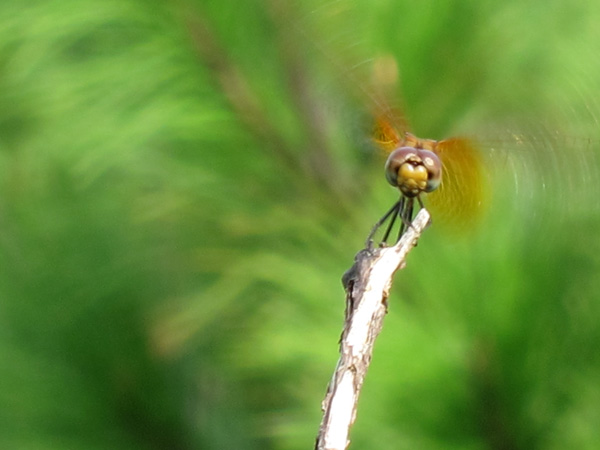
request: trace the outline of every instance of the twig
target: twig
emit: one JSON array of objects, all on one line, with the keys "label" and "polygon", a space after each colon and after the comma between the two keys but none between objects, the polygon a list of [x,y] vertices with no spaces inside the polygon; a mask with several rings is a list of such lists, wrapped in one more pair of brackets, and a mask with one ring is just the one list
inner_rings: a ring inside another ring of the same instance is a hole
[{"label": "twig", "polygon": [[429,222],[430,214],[422,208],[413,222],[396,245],[388,248],[368,249],[361,250],[356,256],[354,266],[344,274],[343,281],[346,292],[346,306],[345,321],[340,344],[340,357],[322,405],[323,415],[315,447],[316,450],[345,450],[349,444],[349,430],[356,417],[356,409],[361,387],[372,357],[373,345],[383,326],[383,319],[387,311],[387,300],[394,273],[405,266],[405,260],[410,250],[415,246],[420,235]]}]

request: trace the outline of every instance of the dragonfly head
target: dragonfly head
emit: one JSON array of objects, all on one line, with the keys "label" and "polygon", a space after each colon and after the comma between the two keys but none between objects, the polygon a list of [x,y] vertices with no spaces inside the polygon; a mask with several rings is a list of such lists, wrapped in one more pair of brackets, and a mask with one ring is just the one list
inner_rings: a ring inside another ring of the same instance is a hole
[{"label": "dragonfly head", "polygon": [[438,156],[432,150],[426,150],[408,146],[404,146],[396,149],[388,157],[385,167],[386,178],[391,185],[399,188],[402,193],[408,197],[415,197],[424,192],[431,192],[438,188],[441,182],[442,172],[442,164]]}]

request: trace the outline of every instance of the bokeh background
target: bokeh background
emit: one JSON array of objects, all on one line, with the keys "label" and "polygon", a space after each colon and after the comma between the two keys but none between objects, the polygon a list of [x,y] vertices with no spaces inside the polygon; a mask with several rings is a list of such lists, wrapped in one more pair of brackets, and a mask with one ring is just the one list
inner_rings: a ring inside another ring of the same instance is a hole
[{"label": "bokeh background", "polygon": [[464,132],[480,138],[492,192],[486,214],[464,233],[444,229],[443,220],[435,221],[410,256],[407,268],[396,275],[389,311],[361,397],[351,448],[404,449],[594,449],[600,440],[600,294],[599,187],[600,3],[587,1],[429,1],[346,0],[289,4],[275,0],[223,1],[62,0],[53,2],[4,0],[0,7],[0,448],[17,449],[312,449],[320,419],[320,404],[337,359],[337,343],[343,320],[344,296],[340,281],[371,226],[398,196],[384,181],[381,157],[368,146],[370,63],[380,55],[393,55],[400,71],[395,96],[417,134],[435,139]]}]

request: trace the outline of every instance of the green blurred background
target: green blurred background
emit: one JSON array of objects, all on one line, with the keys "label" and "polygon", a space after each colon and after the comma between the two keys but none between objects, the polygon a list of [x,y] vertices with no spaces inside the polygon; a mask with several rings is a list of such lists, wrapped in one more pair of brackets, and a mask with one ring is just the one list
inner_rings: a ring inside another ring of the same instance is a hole
[{"label": "green blurred background", "polygon": [[493,194],[487,216],[465,236],[447,232],[435,220],[395,279],[389,311],[361,397],[351,449],[593,449],[600,440],[600,298],[598,132],[600,78],[600,3],[588,1],[431,1],[343,0],[330,2],[224,1],[61,0],[53,2],[4,0],[0,6],[0,448],[15,449],[312,449],[320,419],[320,404],[337,359],[337,342],[343,321],[344,295],[340,281],[371,226],[398,196],[384,181],[381,159],[367,148],[368,96],[363,93],[370,59],[389,53],[398,61],[401,82],[398,95],[416,133],[436,139],[462,132],[491,137]]}]

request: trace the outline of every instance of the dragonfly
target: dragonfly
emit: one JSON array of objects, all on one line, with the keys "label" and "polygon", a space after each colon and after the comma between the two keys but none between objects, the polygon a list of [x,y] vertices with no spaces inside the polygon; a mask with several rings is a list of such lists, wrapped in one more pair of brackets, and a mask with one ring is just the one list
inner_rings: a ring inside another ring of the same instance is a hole
[{"label": "dragonfly", "polygon": [[[484,199],[484,170],[480,151],[474,140],[463,137],[455,137],[439,140],[420,138],[407,131],[408,127],[403,117],[377,96],[374,128],[372,132],[372,142],[388,156],[385,165],[385,177],[389,184],[399,190],[401,196],[374,226],[367,238],[367,247],[372,246],[374,236],[381,227],[387,223],[380,245],[386,245],[396,222],[399,221],[397,240],[399,240],[411,222],[417,205],[421,208],[425,208],[425,201],[432,207],[434,214],[456,223],[474,220],[481,212]],[[380,87],[391,84],[389,80],[385,82],[379,81]],[[384,64],[394,64],[391,60],[383,58]]]},{"label": "dragonfly", "polygon": [[[394,58],[386,55],[363,54],[352,45],[346,45],[343,34],[337,39],[337,27],[328,23],[339,16],[344,16],[336,24],[351,30],[350,41],[357,35],[344,14],[344,2],[331,2],[337,9],[327,14],[319,8],[310,17],[316,20],[313,30],[321,25],[335,37],[332,41],[315,39],[300,27],[303,39],[311,43],[316,57],[333,69],[336,86],[341,85],[362,112],[367,111],[375,123],[370,132],[370,139],[387,158],[384,171],[386,180],[400,193],[398,199],[373,227],[367,238],[367,248],[380,234],[379,245],[386,245],[393,234],[398,240],[410,224],[417,208],[428,207],[434,221],[459,231],[470,230],[489,211],[492,198],[510,202],[510,211],[527,211],[528,219],[546,223],[564,220],[572,211],[600,209],[597,193],[600,188],[600,164],[597,150],[600,146],[598,121],[591,104],[587,105],[590,114],[550,110],[538,118],[528,109],[513,119],[491,117],[491,121],[475,127],[477,137],[451,136],[438,140],[416,136],[398,107],[398,69]],[[326,24],[318,22],[319,17],[326,18]]]},{"label": "dragonfly", "polygon": [[[375,234],[387,223],[380,245],[386,245],[398,222],[398,241],[412,221],[417,206],[421,208],[427,207],[432,210],[432,216],[458,228],[468,228],[468,223],[476,221],[483,211],[484,199],[489,193],[484,175],[485,169],[479,145],[472,138],[460,137],[451,137],[441,140],[421,138],[410,132],[410,127],[400,110],[389,105],[398,104],[398,71],[396,59],[388,54],[380,54],[374,57],[366,56],[367,64],[350,64],[351,60],[359,61],[363,59],[353,54],[354,46],[334,41],[329,45],[314,37],[307,30],[321,27],[328,31],[335,27],[327,23],[332,19],[344,17],[345,2],[332,2],[333,10],[329,11],[327,6],[320,6],[309,14],[309,19],[315,20],[315,27],[306,25],[306,31],[300,26],[293,27],[302,34],[302,39],[312,44],[316,56],[324,59],[324,65],[332,67],[337,74],[335,82],[340,82],[361,106],[369,110],[374,123],[370,140],[388,157],[385,166],[385,177],[390,184],[399,190],[399,198],[373,227],[367,238],[367,247],[371,247]],[[328,19],[326,24],[318,22],[321,17]],[[347,24],[353,22],[342,19],[341,23]],[[347,59],[345,47],[351,52]],[[367,73],[361,71],[367,68]]]}]

